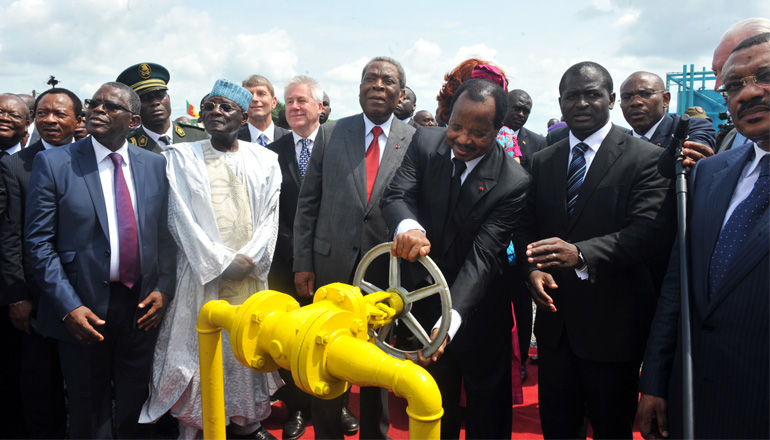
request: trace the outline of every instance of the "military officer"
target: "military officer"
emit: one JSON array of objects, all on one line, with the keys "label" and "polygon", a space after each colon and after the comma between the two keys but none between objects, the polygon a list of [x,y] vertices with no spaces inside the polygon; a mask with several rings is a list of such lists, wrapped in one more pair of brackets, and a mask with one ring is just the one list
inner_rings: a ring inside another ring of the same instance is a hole
[{"label": "military officer", "polygon": [[116,81],[128,85],[141,97],[141,125],[129,132],[128,141],[149,151],[160,153],[168,146],[175,143],[189,142],[207,139],[206,131],[197,124],[171,121],[171,107],[167,84],[170,78],[168,70],[163,66],[153,63],[141,63],[125,69],[118,77]]}]

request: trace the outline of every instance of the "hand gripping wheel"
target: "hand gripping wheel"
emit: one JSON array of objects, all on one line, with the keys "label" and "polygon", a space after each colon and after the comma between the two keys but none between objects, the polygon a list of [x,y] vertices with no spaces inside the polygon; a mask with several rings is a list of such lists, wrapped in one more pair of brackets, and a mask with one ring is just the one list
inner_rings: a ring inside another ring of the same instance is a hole
[{"label": "hand gripping wheel", "polygon": [[[391,293],[391,307],[398,303],[402,304],[401,311],[394,316],[394,321],[377,330],[370,329],[370,333],[375,339],[376,345],[391,356],[401,359],[405,359],[408,353],[412,359],[417,359],[417,351],[405,351],[394,347],[389,343],[395,320],[406,326],[423,346],[423,357],[430,357],[440,346],[446,337],[450,324],[452,304],[448,285],[442,273],[432,259],[426,256],[420,256],[413,265],[419,262],[427,271],[434,283],[428,286],[412,291],[408,291],[401,286],[401,277],[400,270],[401,258],[390,255],[391,243],[382,243],[369,251],[361,260],[354,275],[353,284],[361,289],[365,295],[382,291]],[[412,304],[435,294],[439,294],[441,302],[441,324],[435,339],[431,341],[430,336],[423,328],[411,312]],[[365,279],[366,271],[375,259],[384,254],[389,254],[388,284],[387,290],[375,285]]]}]

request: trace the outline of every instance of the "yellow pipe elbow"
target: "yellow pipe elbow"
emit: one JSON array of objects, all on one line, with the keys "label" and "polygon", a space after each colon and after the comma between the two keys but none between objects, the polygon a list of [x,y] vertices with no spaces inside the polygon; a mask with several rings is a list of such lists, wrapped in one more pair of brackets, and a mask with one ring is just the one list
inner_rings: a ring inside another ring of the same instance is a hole
[{"label": "yellow pipe elbow", "polygon": [[342,336],[329,343],[326,366],[331,375],[362,386],[374,386],[392,389],[397,396],[405,398],[408,402],[407,413],[410,419],[410,438],[440,438],[440,420],[443,414],[441,394],[434,379],[426,370],[410,361],[396,359],[387,355],[371,343],[348,336]]},{"label": "yellow pipe elbow", "polygon": [[204,304],[198,316],[197,326],[199,349],[199,357],[202,397],[202,413],[204,417],[203,423],[204,439],[226,439],[226,428],[224,394],[221,327],[215,323],[220,321],[231,306],[225,301],[212,301]]}]

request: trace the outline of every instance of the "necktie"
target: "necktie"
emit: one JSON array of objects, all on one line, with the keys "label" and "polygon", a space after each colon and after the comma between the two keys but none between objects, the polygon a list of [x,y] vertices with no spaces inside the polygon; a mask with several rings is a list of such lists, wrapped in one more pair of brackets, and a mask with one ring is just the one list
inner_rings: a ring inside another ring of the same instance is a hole
[{"label": "necktie", "polygon": [[268,144],[268,140],[267,138],[264,134],[260,134],[260,135],[257,140],[257,143],[264,147],[265,146]]},{"label": "necktie", "polygon": [[172,142],[170,137],[166,135],[162,135],[164,136],[160,136],[159,140],[165,143],[166,146],[168,146],[172,145]]},{"label": "necktie", "polygon": [[587,144],[580,142],[572,150],[573,156],[569,166],[567,180],[567,207],[568,215],[572,216],[577,199],[580,187],[584,179],[586,170],[586,163],[584,155],[588,148]]},{"label": "necktie", "polygon": [[373,135],[373,139],[367,150],[366,155],[367,183],[367,203],[369,201],[376,178],[379,165],[380,151],[378,138],[383,131],[381,127],[375,125],[371,131]]},{"label": "necktie", "polygon": [[[456,204],[460,191],[462,185],[461,176],[464,172],[466,170],[467,166],[465,162],[456,157],[451,160],[454,164],[454,174],[451,181],[450,186],[450,212]],[[451,215],[451,211],[449,214]]]},{"label": "necktie", "polygon": [[735,253],[739,249],[745,238],[756,225],[770,202],[768,198],[770,185],[770,155],[765,155],[760,162],[760,175],[751,192],[734,210],[721,232],[712,255],[709,271],[709,296],[716,292],[725,276],[731,259]]},{"label": "necktie", "polygon": [[135,216],[130,194],[124,176],[121,164],[123,158],[117,153],[108,154],[115,167],[114,180],[115,203],[117,210],[117,217],[119,244],[120,281],[128,288],[132,288],[138,277],[139,270],[139,260],[138,237]]},{"label": "necktie", "polygon": [[310,140],[304,138],[300,140],[301,144],[301,149],[298,160],[300,180],[303,181],[305,176],[310,158],[310,149],[309,151]]}]

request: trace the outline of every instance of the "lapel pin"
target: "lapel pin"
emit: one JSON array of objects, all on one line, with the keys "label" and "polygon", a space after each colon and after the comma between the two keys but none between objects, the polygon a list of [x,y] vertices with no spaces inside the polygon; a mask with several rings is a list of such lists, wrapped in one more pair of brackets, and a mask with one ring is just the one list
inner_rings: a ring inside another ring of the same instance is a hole
[{"label": "lapel pin", "polygon": [[481,185],[479,188],[480,191],[483,191],[484,189],[483,185],[482,187]]},{"label": "lapel pin", "polygon": [[400,145],[396,145],[396,147],[394,148],[399,149],[400,147]]}]

